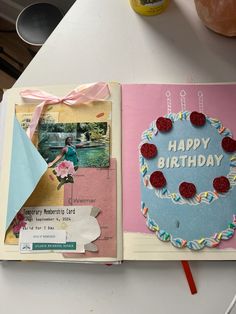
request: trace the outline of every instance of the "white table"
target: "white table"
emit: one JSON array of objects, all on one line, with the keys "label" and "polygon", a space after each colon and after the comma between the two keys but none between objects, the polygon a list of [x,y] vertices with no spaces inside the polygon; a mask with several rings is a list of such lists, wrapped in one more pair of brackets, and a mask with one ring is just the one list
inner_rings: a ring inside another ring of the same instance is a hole
[{"label": "white table", "polygon": [[[197,16],[192,0],[173,0],[166,12],[160,16],[143,18],[137,15],[130,8],[127,0],[78,0],[70,10],[14,86],[81,83],[116,80],[120,82],[209,82],[236,81],[236,40],[224,38],[209,31],[203,26]],[[236,292],[236,262],[192,262],[191,266],[198,289],[198,295],[191,296],[179,262],[170,262],[142,263],[132,262],[117,266],[112,266],[36,263],[22,263],[8,262],[0,266],[0,289],[1,293],[0,312],[9,314],[44,313],[70,314],[75,313],[91,314],[130,313],[193,313],[223,313]]]}]

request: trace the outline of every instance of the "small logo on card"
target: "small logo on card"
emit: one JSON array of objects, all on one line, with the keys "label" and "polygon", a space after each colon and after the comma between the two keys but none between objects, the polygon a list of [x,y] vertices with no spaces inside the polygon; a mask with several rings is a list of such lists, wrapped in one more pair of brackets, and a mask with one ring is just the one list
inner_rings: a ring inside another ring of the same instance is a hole
[{"label": "small logo on card", "polygon": [[32,243],[21,243],[20,246],[20,250],[25,252],[26,251],[32,251]]}]

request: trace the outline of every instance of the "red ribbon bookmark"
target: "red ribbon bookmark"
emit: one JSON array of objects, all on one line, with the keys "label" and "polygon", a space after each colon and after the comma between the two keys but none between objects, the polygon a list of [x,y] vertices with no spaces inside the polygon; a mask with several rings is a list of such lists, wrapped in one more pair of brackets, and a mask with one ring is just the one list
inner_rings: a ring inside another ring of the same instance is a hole
[{"label": "red ribbon bookmark", "polygon": [[197,293],[197,289],[192,274],[188,261],[181,261],[183,269],[185,273],[186,278],[188,282],[189,287],[191,292],[191,294],[195,294]]}]

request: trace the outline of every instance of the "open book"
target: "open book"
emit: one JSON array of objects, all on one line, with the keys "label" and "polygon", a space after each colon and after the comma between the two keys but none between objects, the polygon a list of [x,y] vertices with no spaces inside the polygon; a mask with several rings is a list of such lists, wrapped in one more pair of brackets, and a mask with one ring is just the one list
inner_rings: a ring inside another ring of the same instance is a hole
[{"label": "open book", "polygon": [[236,84],[139,84],[98,83],[82,86],[51,86],[32,88],[14,88],[6,92],[0,107],[0,130],[2,141],[0,153],[0,185],[1,189],[0,208],[0,260],[37,260],[83,262],[104,262],[115,263],[124,260],[189,260],[200,259],[223,260],[236,259],[236,240],[235,236],[236,222],[236,141],[232,138],[236,131],[235,118]]}]

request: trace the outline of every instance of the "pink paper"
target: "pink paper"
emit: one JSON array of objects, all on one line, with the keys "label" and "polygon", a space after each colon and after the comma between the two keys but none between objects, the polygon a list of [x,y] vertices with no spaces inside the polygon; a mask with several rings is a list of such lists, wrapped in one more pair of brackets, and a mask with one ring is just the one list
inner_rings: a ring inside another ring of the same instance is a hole
[{"label": "pink paper", "polygon": [[236,237],[235,235],[229,240],[225,241],[221,241],[218,247],[220,249],[236,249]]},{"label": "pink paper", "polygon": [[[236,101],[236,84],[228,85],[218,84],[220,85],[183,85],[179,84],[175,85],[167,84],[158,85],[132,84],[132,85],[122,85],[122,155],[123,177],[123,223],[124,231],[135,232],[149,233],[148,229],[145,224],[145,219],[141,213],[140,206],[141,201],[140,194],[138,147],[141,140],[141,135],[143,131],[149,127],[150,123],[158,117],[167,114],[168,110],[167,101],[167,95],[170,95],[169,109],[173,112],[181,112],[185,106],[187,111],[200,111],[201,108],[206,115],[220,119],[224,126],[228,128],[236,135],[236,129],[235,116],[231,115],[223,108],[226,103],[228,109],[231,113],[235,111]],[[236,249],[236,241],[232,244]],[[233,239],[227,242],[233,243]],[[186,96],[181,98],[181,94]],[[223,243],[220,247],[224,247]]]},{"label": "pink paper", "polygon": [[116,159],[111,159],[109,168],[79,168],[74,179],[74,184],[65,184],[64,204],[65,206],[70,205],[84,206],[89,205],[99,208],[101,211],[97,217],[96,217],[101,228],[101,235],[97,240],[93,242],[97,245],[98,249],[97,253],[86,252],[85,254],[77,254],[77,257],[116,257],[117,253],[116,210]]}]

